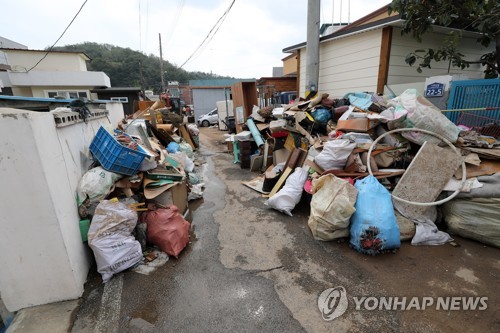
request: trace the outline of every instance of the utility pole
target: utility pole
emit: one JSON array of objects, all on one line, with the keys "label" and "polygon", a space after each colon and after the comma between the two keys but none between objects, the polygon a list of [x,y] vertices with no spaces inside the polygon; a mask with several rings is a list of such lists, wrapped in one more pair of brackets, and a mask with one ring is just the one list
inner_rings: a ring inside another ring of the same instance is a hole
[{"label": "utility pole", "polygon": [[307,46],[306,75],[306,97],[314,96],[318,92],[319,70],[319,42],[320,20],[320,0],[308,0],[307,29]]},{"label": "utility pole", "polygon": [[146,98],[145,91],[145,83],[143,74],[142,65],[141,61],[138,62],[139,66],[140,79],[141,85],[141,91],[144,99]]},{"label": "utility pole", "polygon": [[159,40],[160,58],[160,62],[161,80],[161,90],[160,94],[164,93],[165,91],[164,72],[163,66],[162,47],[161,37],[161,33],[159,33]]}]

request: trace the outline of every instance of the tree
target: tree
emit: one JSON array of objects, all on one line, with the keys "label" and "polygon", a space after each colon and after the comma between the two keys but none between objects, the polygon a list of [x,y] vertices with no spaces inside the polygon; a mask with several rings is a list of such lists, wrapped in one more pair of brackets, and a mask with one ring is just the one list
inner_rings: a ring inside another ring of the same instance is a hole
[{"label": "tree", "polygon": [[[160,58],[152,54],[147,55],[129,48],[124,48],[107,44],[102,44],[90,42],[85,42],[80,44],[68,45],[54,48],[54,50],[60,50],[84,52],[93,60],[88,63],[88,71],[100,71],[104,72],[110,77],[112,86],[119,87],[136,87],[141,86],[141,81],[139,63],[141,64],[143,73],[145,88],[153,91],[157,93],[161,93]],[[202,72],[189,72],[169,62],[164,60],[164,69],[167,73],[165,77],[168,80],[186,83],[190,80],[197,79],[230,78]]]},{"label": "tree", "polygon": [[[420,43],[425,32],[432,31],[432,25],[454,28],[441,47],[437,49],[417,50],[407,55],[405,62],[412,66],[419,60],[417,71],[421,72],[423,68],[431,68],[432,61],[448,61],[449,65],[463,69],[474,63],[486,66],[485,73],[485,78],[495,78],[499,76],[500,60],[500,2],[496,0],[393,0],[389,7],[389,13],[398,12],[404,21],[401,34],[410,34]],[[496,44],[495,50],[482,55],[479,60],[466,60],[463,54],[458,51],[458,47],[463,31],[472,31],[482,34],[476,41],[487,48],[491,43]]]}]

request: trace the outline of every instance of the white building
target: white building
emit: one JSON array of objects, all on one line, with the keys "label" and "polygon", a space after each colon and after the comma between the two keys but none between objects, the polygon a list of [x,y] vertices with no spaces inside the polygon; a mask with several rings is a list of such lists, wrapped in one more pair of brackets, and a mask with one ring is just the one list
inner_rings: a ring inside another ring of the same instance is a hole
[{"label": "white building", "polygon": [[[57,96],[65,98],[91,98],[90,90],[96,88],[111,87],[110,78],[103,72],[97,72],[87,71],[87,61],[91,60],[85,53],[81,52],[30,50],[26,48],[12,48],[14,42],[1,38],[0,43],[0,83],[1,94],[30,97],[52,98]],[[2,47],[6,45],[11,47]]]},{"label": "white building", "polygon": [[[396,12],[389,16],[386,6],[330,34],[320,37],[319,64],[319,93],[325,92],[338,99],[349,92],[360,91],[383,93],[386,86],[392,90],[396,95],[401,93],[408,88],[416,88],[422,93],[424,89],[425,78],[432,76],[448,74],[448,63],[443,61],[432,64],[432,69],[425,68],[422,73],[418,73],[415,66],[410,66],[404,62],[406,55],[418,49],[437,48],[442,45],[443,41],[450,29],[442,27],[434,27],[434,32],[423,35],[423,42],[419,43],[409,35],[401,35],[402,20]],[[307,52],[306,41],[299,44],[285,48],[282,52],[289,53],[297,53],[297,67],[300,97],[305,95]],[[480,56],[485,53],[486,49],[476,42],[478,35],[470,32],[464,32],[459,51],[471,60],[479,60]],[[484,76],[483,70],[480,65],[476,64],[462,70],[451,67],[450,74],[461,74],[470,79],[478,79]]]}]

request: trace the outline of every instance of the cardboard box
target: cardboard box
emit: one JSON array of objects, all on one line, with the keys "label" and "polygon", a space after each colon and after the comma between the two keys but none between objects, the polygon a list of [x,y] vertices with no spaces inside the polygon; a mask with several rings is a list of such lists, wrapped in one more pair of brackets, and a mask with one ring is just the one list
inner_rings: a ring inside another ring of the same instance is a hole
[{"label": "cardboard box", "polygon": [[357,119],[338,120],[336,130],[344,131],[363,132],[368,132],[368,130],[374,127],[378,124],[378,121],[376,120],[365,118],[355,118]]},{"label": "cardboard box", "polygon": [[184,214],[188,206],[188,203],[187,196],[188,198],[187,180],[185,180],[177,184],[168,190],[159,195],[151,200],[156,204],[161,207],[165,207],[172,204],[178,207],[180,213]]}]

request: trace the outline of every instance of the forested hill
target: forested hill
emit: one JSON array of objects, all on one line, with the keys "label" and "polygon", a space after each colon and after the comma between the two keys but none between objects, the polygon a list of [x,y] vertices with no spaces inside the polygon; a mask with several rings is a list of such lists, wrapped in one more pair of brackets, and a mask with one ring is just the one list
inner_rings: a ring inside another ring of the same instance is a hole
[{"label": "forested hill", "polygon": [[[150,89],[157,93],[159,92],[161,86],[160,67],[160,61],[159,57],[152,55],[147,55],[129,48],[124,48],[107,44],[101,44],[89,42],[85,43],[55,47],[54,50],[75,51],[86,53],[92,60],[87,65],[88,71],[101,71],[106,73],[110,78],[112,87],[140,87],[141,83],[140,66],[142,69],[145,89]],[[164,60],[164,81],[177,81],[181,83],[186,83],[190,80],[199,79],[228,78],[224,76],[220,76],[202,72],[189,72],[174,65],[169,62]]]}]

